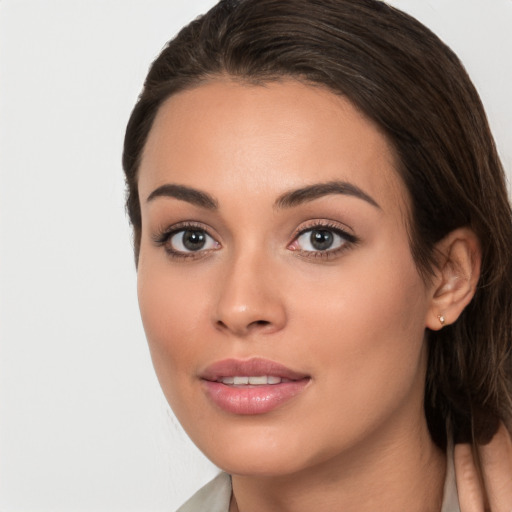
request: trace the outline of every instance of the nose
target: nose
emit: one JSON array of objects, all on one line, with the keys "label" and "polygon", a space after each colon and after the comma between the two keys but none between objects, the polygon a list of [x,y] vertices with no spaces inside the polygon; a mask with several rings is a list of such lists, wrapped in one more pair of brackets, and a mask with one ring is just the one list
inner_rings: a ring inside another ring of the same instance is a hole
[{"label": "nose", "polygon": [[248,255],[235,258],[229,264],[219,286],[219,291],[213,319],[216,328],[240,337],[245,337],[255,334],[271,334],[279,331],[286,325],[286,312],[283,300],[284,294],[279,284],[278,272],[269,261],[255,255]]}]

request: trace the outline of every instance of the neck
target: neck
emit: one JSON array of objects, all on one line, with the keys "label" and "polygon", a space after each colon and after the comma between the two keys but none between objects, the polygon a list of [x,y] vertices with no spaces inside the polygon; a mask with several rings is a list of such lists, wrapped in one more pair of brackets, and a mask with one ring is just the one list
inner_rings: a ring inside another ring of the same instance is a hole
[{"label": "neck", "polygon": [[303,512],[313,510],[317,512],[340,510],[347,512],[373,512],[378,509],[390,512],[399,512],[406,510],[413,512],[440,512],[446,463],[444,454],[432,442],[423,416],[418,425],[409,425],[409,429],[398,429],[396,424],[390,425],[386,432],[380,429],[378,435],[366,437],[363,443],[344,453],[315,466],[291,475],[266,477],[233,475],[233,496],[230,512]]}]

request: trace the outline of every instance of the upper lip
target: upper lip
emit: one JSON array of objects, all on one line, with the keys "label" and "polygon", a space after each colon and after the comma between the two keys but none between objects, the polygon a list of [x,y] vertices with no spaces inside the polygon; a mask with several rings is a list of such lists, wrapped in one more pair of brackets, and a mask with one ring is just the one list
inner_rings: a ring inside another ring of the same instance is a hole
[{"label": "upper lip", "polygon": [[279,377],[283,379],[294,380],[299,380],[310,377],[306,374],[302,373],[290,369],[279,363],[269,360],[261,358],[252,358],[247,360],[231,359],[227,359],[216,362],[208,366],[200,375],[202,379],[210,381],[216,381],[223,377],[248,376],[261,376],[265,375]]}]

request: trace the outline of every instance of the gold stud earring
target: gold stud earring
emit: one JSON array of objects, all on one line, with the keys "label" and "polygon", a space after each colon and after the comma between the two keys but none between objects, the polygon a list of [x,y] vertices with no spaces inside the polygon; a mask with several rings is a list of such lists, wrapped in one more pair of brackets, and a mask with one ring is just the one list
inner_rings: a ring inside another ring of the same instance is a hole
[{"label": "gold stud earring", "polygon": [[444,326],[445,322],[446,321],[444,316],[442,315],[438,315],[437,317],[439,320],[442,326]]}]

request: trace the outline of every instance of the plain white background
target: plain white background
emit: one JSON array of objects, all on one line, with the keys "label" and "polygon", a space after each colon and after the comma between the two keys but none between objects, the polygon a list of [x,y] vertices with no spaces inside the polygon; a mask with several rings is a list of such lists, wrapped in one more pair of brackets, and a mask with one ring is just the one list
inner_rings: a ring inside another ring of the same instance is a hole
[{"label": "plain white background", "polygon": [[[125,124],[152,59],[179,27],[215,3],[210,0],[0,0],[0,512],[51,511],[172,511],[198,487],[213,476],[217,470],[192,446],[168,409],[154,377],[137,309],[136,282],[129,230],[123,207],[124,192],[120,158]],[[512,163],[512,0],[393,0],[393,4],[411,13],[433,29],[460,55],[484,100],[506,170],[511,177]]]}]

